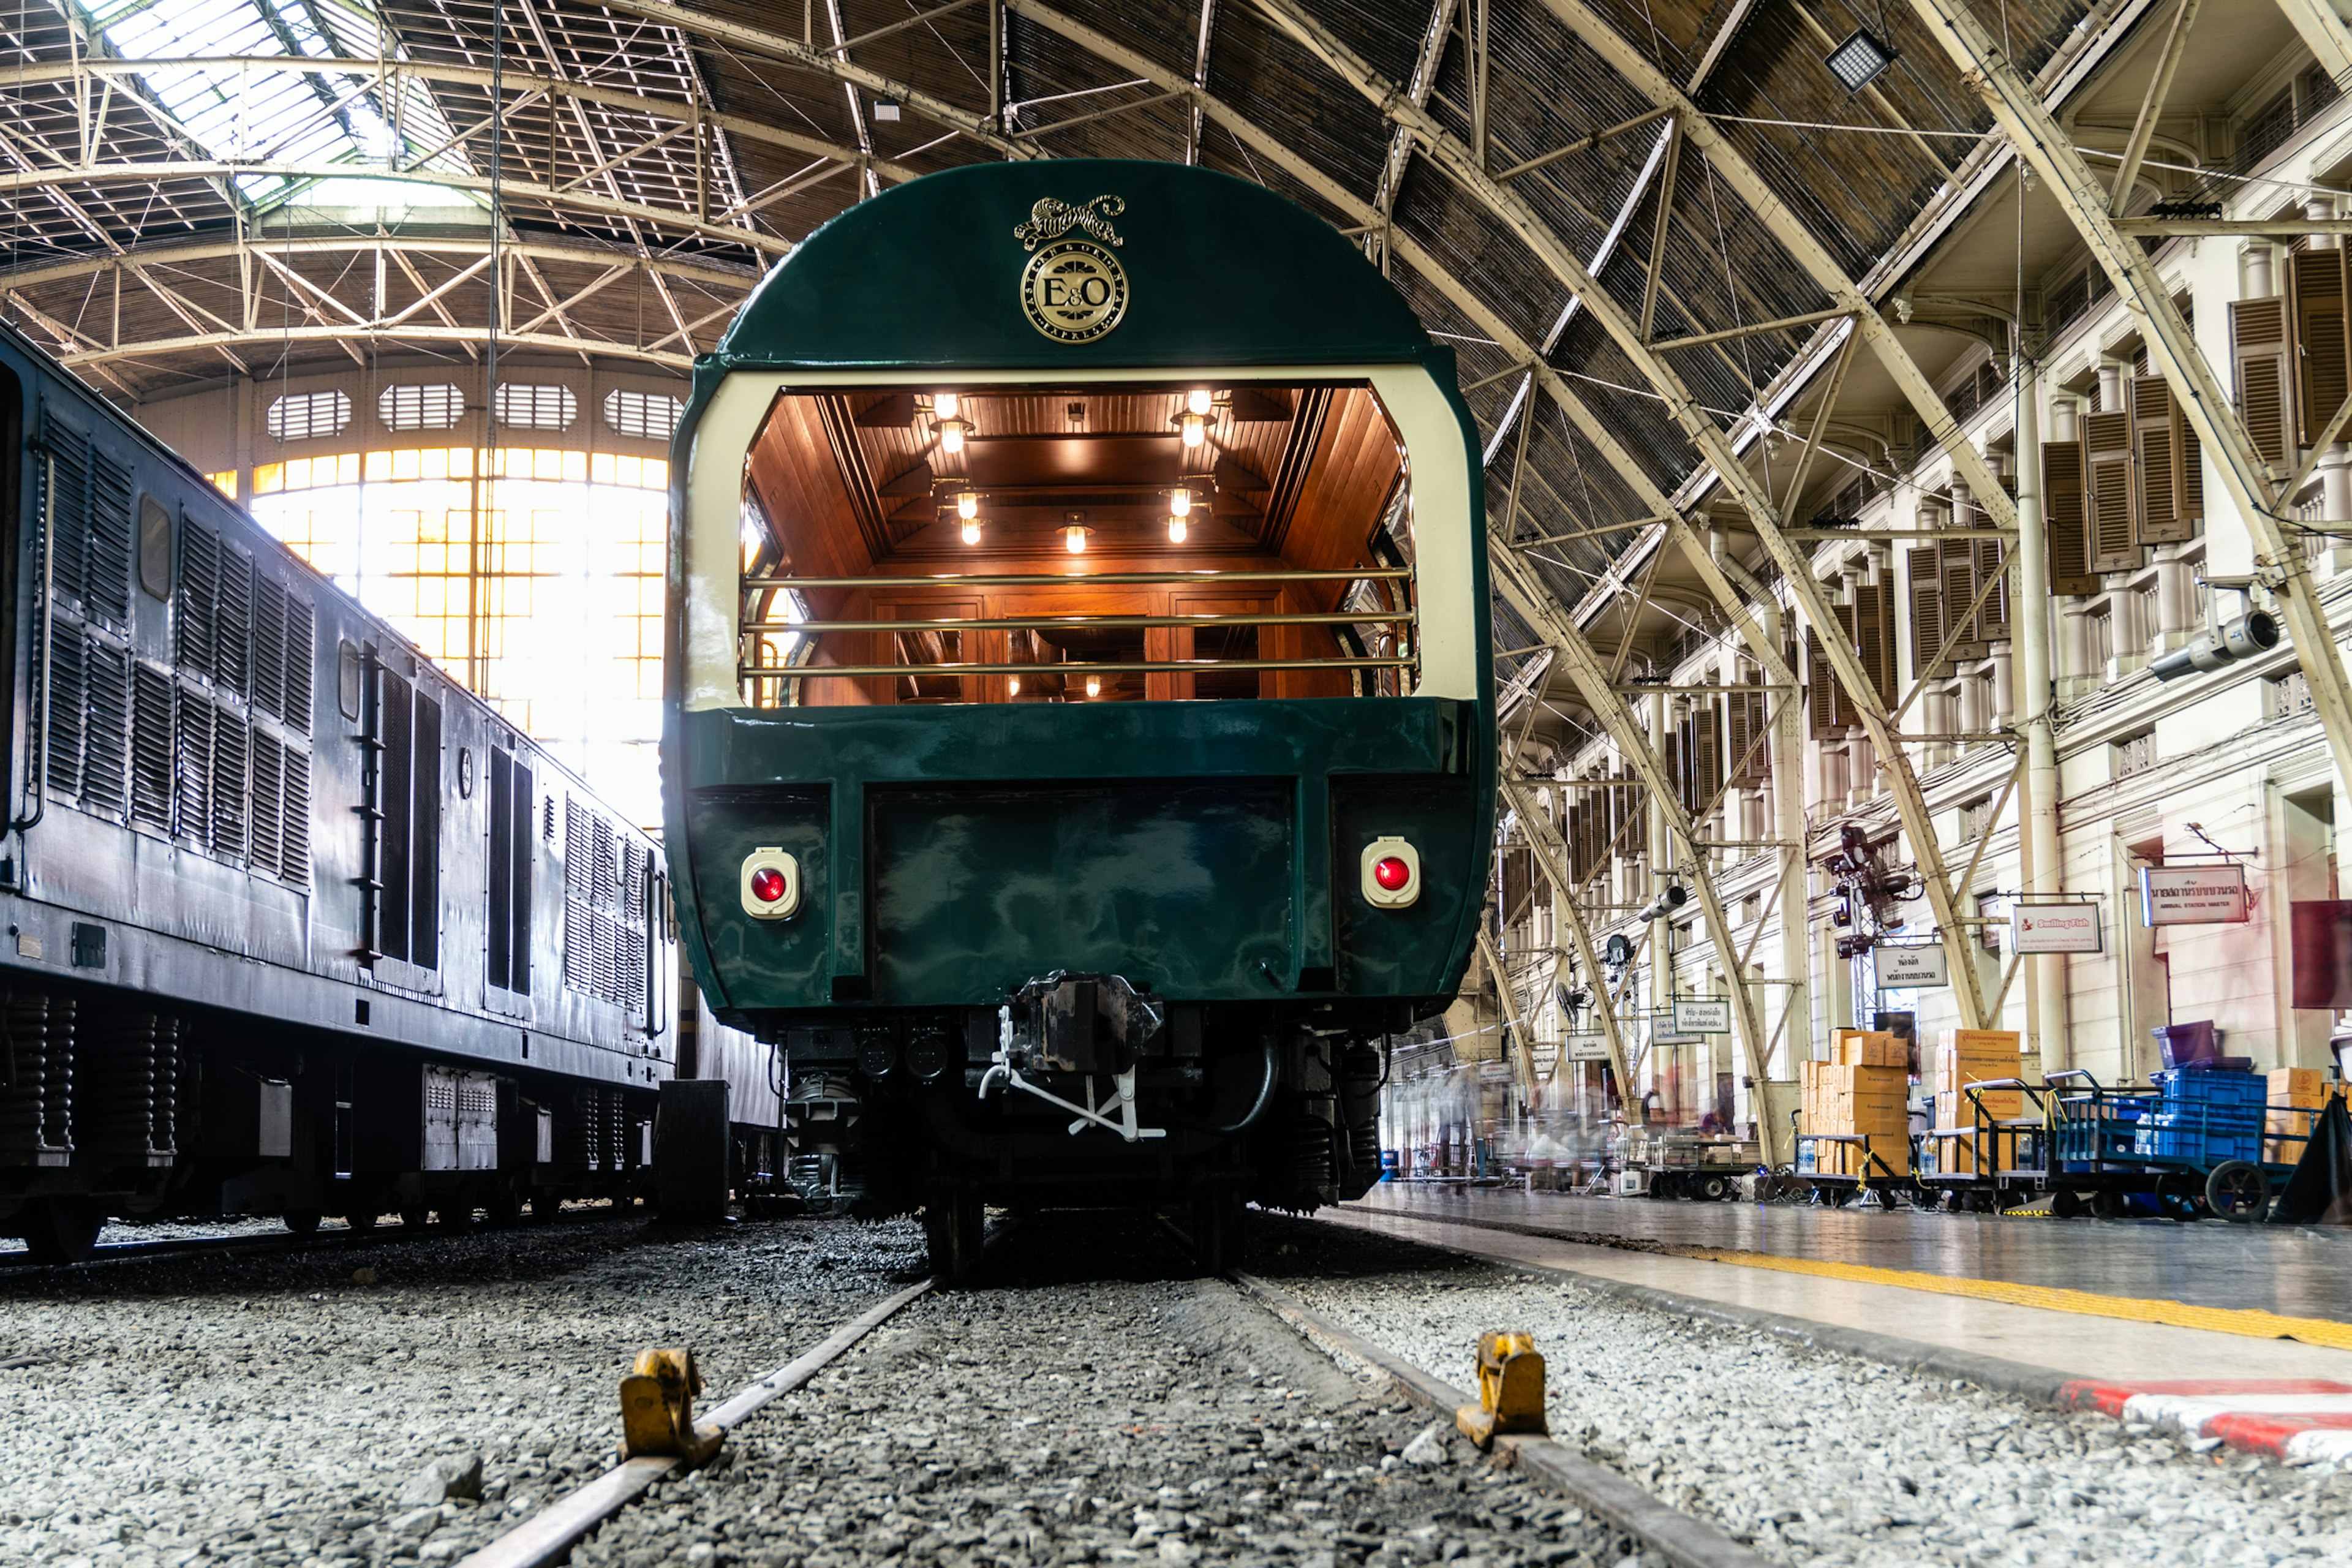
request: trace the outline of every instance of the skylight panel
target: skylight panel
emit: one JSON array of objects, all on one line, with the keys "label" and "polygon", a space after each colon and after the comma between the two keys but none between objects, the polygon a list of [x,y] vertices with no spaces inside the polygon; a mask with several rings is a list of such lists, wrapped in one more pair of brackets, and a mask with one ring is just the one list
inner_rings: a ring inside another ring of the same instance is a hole
[{"label": "skylight panel", "polygon": [[[382,168],[448,142],[450,130],[429,89],[407,78],[381,79],[374,70],[254,71],[236,63],[241,58],[297,57],[363,60],[404,58],[371,7],[341,0],[118,0],[91,11],[94,26],[116,56],[130,60],[202,60],[204,65],[160,65],[142,74],[145,89],[195,142],[198,154],[228,162],[312,165],[347,163]],[[234,181],[240,194],[256,205],[276,205],[311,181],[255,174]],[[462,152],[453,149],[430,160],[436,168],[466,168]]]}]

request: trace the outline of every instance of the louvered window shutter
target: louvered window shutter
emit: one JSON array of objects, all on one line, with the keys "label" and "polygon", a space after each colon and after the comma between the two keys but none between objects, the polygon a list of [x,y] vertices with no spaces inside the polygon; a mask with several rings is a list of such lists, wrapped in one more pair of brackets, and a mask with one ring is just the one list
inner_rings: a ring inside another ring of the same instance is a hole
[{"label": "louvered window shutter", "polygon": [[2134,458],[2137,479],[2134,516],[2136,542],[2142,545],[2172,542],[2190,537],[2189,521],[2180,514],[2177,486],[2178,471],[2173,399],[2162,377],[2144,377],[2131,383],[2130,401]]},{"label": "louvered window shutter", "polygon": [[[1876,584],[1858,584],[1853,623],[1861,660],[1881,707],[1891,706],[1898,690],[1893,584],[1883,581]],[[1859,711],[1848,702],[1849,721],[1859,723]]]},{"label": "louvered window shutter", "polygon": [[1838,687],[1818,634],[1809,627],[1806,632],[1808,701],[1808,735],[1813,740],[1841,739],[1844,730],[1838,714]]},{"label": "louvered window shutter", "polygon": [[1771,777],[1771,742],[1769,731],[1771,721],[1770,700],[1766,693],[1760,692],[1740,694],[1735,700],[1745,718],[1749,738],[1739,747],[1738,754],[1747,759],[1739,766],[1742,782],[1760,787]]},{"label": "louvered window shutter", "polygon": [[2231,328],[2239,411],[2253,446],[2266,462],[2284,465],[2287,459],[2287,432],[2292,417],[2290,363],[2285,328],[2285,300],[2274,297],[2232,302],[2230,306]]},{"label": "louvered window shutter", "polygon": [[1664,761],[1666,776],[1673,784],[1678,799],[1687,809],[1691,795],[1688,763],[1690,752],[1687,742],[1690,726],[1687,719],[1675,721],[1664,735]]},{"label": "louvered window shutter", "polygon": [[2087,595],[2098,592],[2097,579],[2089,567],[2082,444],[2078,441],[2044,443],[2042,448],[2045,518],[2051,593],[2063,595]]},{"label": "louvered window shutter", "polygon": [[1984,658],[1987,650],[1975,617],[1969,614],[1978,586],[1976,557],[1969,541],[1945,539],[1937,542],[1938,571],[1943,600],[1939,614],[1944,635],[1953,637],[1948,661],[1970,660]]},{"label": "louvered window shutter", "polygon": [[1942,679],[1952,671],[1948,658],[1929,668],[1942,645],[1946,630],[1938,550],[1932,546],[1908,551],[1906,562],[1910,586],[1911,658],[1915,679]]},{"label": "louvered window shutter", "polygon": [[1996,540],[1970,541],[1974,550],[1976,587],[1981,591],[1989,578],[1992,584],[1978,612],[1977,632],[1988,644],[2011,640],[2011,586],[2006,542]]},{"label": "louvered window shutter", "polygon": [[2347,310],[2347,253],[2338,249],[2299,251],[2289,258],[2289,297],[2294,314],[2295,389],[2294,426],[2298,446],[2311,447],[2352,391],[2352,310]]},{"label": "louvered window shutter", "polygon": [[2089,539],[2093,553],[2091,568],[2099,573],[2137,570],[2144,561],[2136,538],[2133,489],[2131,422],[2128,415],[2120,411],[2085,415],[2083,421],[2088,466]]},{"label": "louvered window shutter", "polygon": [[1705,810],[1723,790],[1722,718],[1719,705],[1711,700],[1695,710],[1694,721],[1696,726],[1697,797],[1693,806],[1694,811]]},{"label": "louvered window shutter", "polygon": [[2172,399],[2174,489],[2178,509],[2183,522],[2182,539],[2193,537],[2195,523],[2205,518],[2201,445],[2187,420],[2179,398]]}]

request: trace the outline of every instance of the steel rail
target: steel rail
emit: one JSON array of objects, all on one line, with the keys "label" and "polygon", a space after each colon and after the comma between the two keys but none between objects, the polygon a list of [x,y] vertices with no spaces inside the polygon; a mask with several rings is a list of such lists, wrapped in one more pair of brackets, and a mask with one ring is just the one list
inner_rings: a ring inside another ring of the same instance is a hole
[{"label": "steel rail", "polygon": [[[603,1522],[671,1475],[691,1468],[682,1457],[644,1457],[625,1459],[460,1561],[457,1568],[538,1568],[562,1562],[573,1545]],[[797,1390],[902,1309],[934,1290],[938,1282],[929,1279],[893,1295],[832,1332],[817,1345],[777,1371],[754,1381],[696,1424],[728,1431],[778,1397]]]},{"label": "steel rail", "polygon": [[1197,616],[1083,616],[973,619],[858,620],[743,623],[738,629],[743,632],[798,632],[805,634],[928,630],[1125,629],[1238,626],[1341,626],[1365,624],[1415,624],[1418,616],[1412,611],[1357,613],[1341,611],[1326,613],[1204,614]]}]

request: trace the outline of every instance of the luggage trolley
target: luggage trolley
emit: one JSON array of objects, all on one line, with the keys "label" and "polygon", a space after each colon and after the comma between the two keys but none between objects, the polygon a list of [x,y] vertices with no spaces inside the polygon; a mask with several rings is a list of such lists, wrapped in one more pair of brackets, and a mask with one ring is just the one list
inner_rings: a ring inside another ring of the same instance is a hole
[{"label": "luggage trolley", "polygon": [[[2084,1212],[2082,1191],[2089,1189],[2091,1213],[2105,1218],[2124,1212],[2126,1194],[2149,1193],[2159,1213],[2182,1221],[2210,1215],[2237,1223],[2252,1223],[2265,1216],[2272,1197],[2294,1169],[2294,1162],[2265,1158],[2290,1142],[2303,1147],[2315,1131],[2319,1108],[2269,1107],[2260,1096],[2264,1081],[2248,1075],[2169,1076],[2173,1090],[2105,1089],[2084,1069],[2045,1074],[2052,1094],[2053,1213],[2066,1218]],[[2082,1087],[2059,1088],[2060,1079],[2079,1080]]]},{"label": "luggage trolley", "polygon": [[[1949,1210],[1990,1213],[2016,1205],[2048,1189],[2047,1088],[2008,1078],[1965,1085],[1971,1120],[1967,1126],[1930,1130],[1924,1137],[1918,1184]],[[2020,1091],[2025,1110],[2016,1116],[1997,1116],[1985,1107],[1982,1097],[1987,1091]]]},{"label": "luggage trolley", "polygon": [[[1868,1134],[1799,1133],[1796,1139],[1797,1161],[1795,1178],[1809,1184],[1816,1197],[1831,1207],[1846,1207],[1863,1192],[1875,1192],[1889,1208],[1897,1193],[1917,1196],[1916,1179],[1909,1170],[1898,1171],[1887,1158],[1889,1139],[1874,1140]],[[1832,1163],[1838,1169],[1822,1169]]]}]

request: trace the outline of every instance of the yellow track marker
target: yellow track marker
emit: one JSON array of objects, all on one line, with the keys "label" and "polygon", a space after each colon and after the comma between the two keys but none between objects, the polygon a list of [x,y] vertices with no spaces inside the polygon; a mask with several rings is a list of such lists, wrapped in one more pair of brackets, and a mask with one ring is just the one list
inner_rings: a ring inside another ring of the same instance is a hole
[{"label": "yellow track marker", "polygon": [[1787,1257],[1743,1250],[1668,1246],[1659,1250],[1691,1258],[1857,1283],[1877,1284],[2019,1306],[2266,1339],[2286,1339],[2329,1348],[2352,1350],[2352,1323],[2281,1315],[2260,1310],[2203,1307],[2168,1300],[2118,1297],[2063,1288],[2029,1285]]}]

